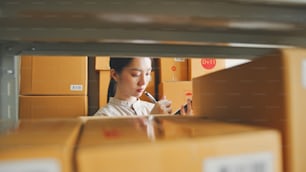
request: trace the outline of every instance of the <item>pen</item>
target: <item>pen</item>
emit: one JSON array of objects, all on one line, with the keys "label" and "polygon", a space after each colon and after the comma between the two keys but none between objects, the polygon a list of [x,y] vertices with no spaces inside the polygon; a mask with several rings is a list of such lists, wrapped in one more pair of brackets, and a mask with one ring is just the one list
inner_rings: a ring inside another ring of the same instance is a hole
[{"label": "pen", "polygon": [[156,99],[148,92],[146,91],[144,91],[144,93],[153,103],[157,103]]}]

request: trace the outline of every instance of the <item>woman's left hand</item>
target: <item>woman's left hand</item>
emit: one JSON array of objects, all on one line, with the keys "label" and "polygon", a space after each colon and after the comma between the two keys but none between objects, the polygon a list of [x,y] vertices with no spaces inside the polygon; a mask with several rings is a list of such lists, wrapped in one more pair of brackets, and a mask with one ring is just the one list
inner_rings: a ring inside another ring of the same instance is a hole
[{"label": "woman's left hand", "polygon": [[180,114],[184,116],[192,116],[193,115],[192,106],[192,100],[191,99],[187,99],[187,109],[186,111],[183,104],[180,109]]}]

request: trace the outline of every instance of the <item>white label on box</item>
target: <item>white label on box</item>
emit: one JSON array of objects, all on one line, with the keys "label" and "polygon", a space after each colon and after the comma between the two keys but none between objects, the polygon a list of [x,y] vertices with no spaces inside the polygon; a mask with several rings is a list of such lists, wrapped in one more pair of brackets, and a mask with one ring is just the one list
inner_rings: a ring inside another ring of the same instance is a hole
[{"label": "white label on box", "polygon": [[4,161],[0,161],[0,172],[61,172],[61,168],[59,162],[55,159],[49,158],[45,158],[43,159],[36,159],[18,160]]},{"label": "white label on box", "polygon": [[83,89],[83,85],[70,85],[70,90],[73,91],[82,91]]},{"label": "white label on box", "polygon": [[305,89],[306,87],[306,60],[303,60],[302,63],[302,84]]},{"label": "white label on box", "polygon": [[205,159],[203,165],[202,171],[205,172],[272,172],[274,171],[273,166],[273,157],[271,153],[267,152],[261,152],[263,153],[246,154],[242,155],[226,156],[211,158]]},{"label": "white label on box", "polygon": [[174,61],[177,62],[185,62],[186,58],[174,58]]}]

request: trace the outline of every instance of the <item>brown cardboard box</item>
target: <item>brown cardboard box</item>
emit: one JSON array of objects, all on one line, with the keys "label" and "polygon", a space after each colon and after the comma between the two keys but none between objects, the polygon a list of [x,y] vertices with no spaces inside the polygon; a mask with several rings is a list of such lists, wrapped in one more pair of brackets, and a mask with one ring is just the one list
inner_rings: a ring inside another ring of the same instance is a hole
[{"label": "brown cardboard box", "polygon": [[108,70],[100,70],[99,73],[99,107],[101,107],[107,104],[108,87],[109,86],[110,78],[110,71]]},{"label": "brown cardboard box", "polygon": [[192,81],[174,81],[172,82],[163,82],[159,84],[159,97],[162,98],[162,96],[166,96],[167,99],[171,101],[172,101],[172,108],[173,112],[181,107],[181,105],[183,105],[187,103],[187,99],[192,99]]},{"label": "brown cardboard box", "polygon": [[209,58],[188,58],[188,79],[191,80],[196,77],[214,72],[218,71],[219,70],[225,69],[225,59]]},{"label": "brown cardboard box", "polygon": [[96,58],[95,65],[95,69],[98,70],[110,70],[109,62],[110,58],[109,56],[97,56]]},{"label": "brown cardboard box", "polygon": [[[194,127],[195,124],[189,121],[184,121],[185,125],[173,122],[169,119],[160,121],[158,125],[162,125],[162,131],[155,133],[157,137],[153,138],[148,137],[146,126],[146,122],[142,122],[143,118],[119,118],[111,119],[102,119],[88,120],[85,125],[76,154],[76,161],[78,172],[105,171],[125,171],[130,172],[145,171],[149,172],[162,171],[203,171],[208,172],[213,169],[216,171],[238,171],[240,167],[250,171],[260,168],[265,171],[281,172],[281,151],[278,131],[234,124],[228,124],[220,122],[202,120]],[[172,135],[164,136],[168,131],[168,126],[173,129],[178,128],[175,132],[171,131]],[[180,128],[182,125],[186,131],[193,131],[188,133],[182,134]]]},{"label": "brown cardboard box", "polygon": [[161,57],[159,60],[159,64],[160,80],[161,82],[170,81],[187,81],[188,79],[188,63],[187,59],[183,58],[164,57]]},{"label": "brown cardboard box", "polygon": [[73,154],[76,142],[79,132],[82,123],[80,119],[53,119],[51,120],[21,120],[17,128],[0,134],[0,171],[6,172],[19,171],[33,171],[63,172],[74,172]]},{"label": "brown cardboard box", "polygon": [[87,100],[88,100],[87,96],[19,96],[19,118],[22,119],[30,119],[53,118],[68,118],[82,116],[86,116],[87,114],[88,109]]},{"label": "brown cardboard box", "polygon": [[20,95],[87,95],[87,56],[22,56],[21,58],[20,89]]},{"label": "brown cardboard box", "polygon": [[201,115],[210,118],[232,121],[276,128],[282,133],[285,171],[290,172],[297,172],[306,171],[306,165],[304,161],[306,158],[306,135],[302,132],[306,130],[305,124],[306,122],[306,108],[305,104],[306,100],[306,50],[300,49],[284,49],[254,60],[251,62],[208,75],[193,79],[193,90],[195,94],[193,96],[193,110],[195,115]]}]

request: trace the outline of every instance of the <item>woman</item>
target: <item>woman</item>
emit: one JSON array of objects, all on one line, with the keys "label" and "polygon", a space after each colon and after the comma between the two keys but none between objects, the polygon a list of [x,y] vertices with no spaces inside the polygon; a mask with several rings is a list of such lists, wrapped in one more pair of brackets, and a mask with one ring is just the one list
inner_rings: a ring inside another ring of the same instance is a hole
[{"label": "woman", "polygon": [[[152,114],[171,114],[171,101],[167,100],[165,97],[156,103],[152,103],[140,100],[139,97],[142,95],[151,79],[152,63],[151,58],[147,57],[121,58],[117,57],[115,58],[110,58],[110,74],[111,78],[108,90],[108,104],[97,111],[95,115],[100,115],[113,117],[118,116],[140,116]],[[187,113],[183,110],[182,115]]]}]

